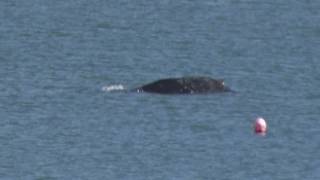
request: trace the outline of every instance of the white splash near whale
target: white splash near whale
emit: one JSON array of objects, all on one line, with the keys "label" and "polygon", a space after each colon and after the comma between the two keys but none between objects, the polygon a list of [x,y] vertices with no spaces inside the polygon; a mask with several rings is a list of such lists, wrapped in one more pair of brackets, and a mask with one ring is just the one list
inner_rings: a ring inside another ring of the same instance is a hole
[{"label": "white splash near whale", "polygon": [[108,92],[119,91],[123,91],[125,89],[123,85],[119,84],[115,84],[117,85],[110,85],[104,86],[102,87],[102,91]]}]

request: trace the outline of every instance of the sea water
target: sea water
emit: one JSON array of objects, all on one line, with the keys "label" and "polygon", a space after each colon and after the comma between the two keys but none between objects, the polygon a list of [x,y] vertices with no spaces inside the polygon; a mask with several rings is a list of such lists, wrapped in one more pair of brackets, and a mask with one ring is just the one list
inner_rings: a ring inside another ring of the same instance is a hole
[{"label": "sea water", "polygon": [[[307,0],[280,1],[276,0],[177,0],[150,1],[108,0],[49,1],[33,0],[25,1],[1,0],[0,8],[0,180],[98,179],[159,180],[169,179],[182,180],[242,179],[273,180],[279,179],[314,180],[320,178],[320,120],[320,59],[320,2]],[[222,79],[235,93],[226,93],[206,95],[163,95],[127,92],[126,90],[163,78],[187,76],[198,75]],[[253,133],[253,122],[259,115],[268,122],[268,132],[264,137]]]}]

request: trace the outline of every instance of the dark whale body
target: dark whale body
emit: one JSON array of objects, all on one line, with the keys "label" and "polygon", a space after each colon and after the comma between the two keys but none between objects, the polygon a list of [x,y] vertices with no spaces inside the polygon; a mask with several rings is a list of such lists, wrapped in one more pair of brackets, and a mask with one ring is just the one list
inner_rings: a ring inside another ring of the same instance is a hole
[{"label": "dark whale body", "polygon": [[208,77],[183,77],[179,78],[173,78],[161,79],[134,89],[134,91],[139,92],[159,93],[162,94],[179,94],[208,93],[225,92],[230,91],[230,89],[224,85],[224,81],[222,80],[213,79]]}]

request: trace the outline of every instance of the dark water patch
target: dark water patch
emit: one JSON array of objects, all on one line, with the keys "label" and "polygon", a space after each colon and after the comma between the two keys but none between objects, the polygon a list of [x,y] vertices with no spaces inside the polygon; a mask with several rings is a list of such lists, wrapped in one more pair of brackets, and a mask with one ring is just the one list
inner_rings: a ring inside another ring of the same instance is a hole
[{"label": "dark water patch", "polygon": [[112,27],[111,23],[107,22],[102,22],[97,24],[97,28],[108,29],[112,28]]},{"label": "dark water patch", "polygon": [[68,37],[73,35],[71,33],[67,33],[62,31],[51,31],[49,34],[49,36],[56,37]]}]

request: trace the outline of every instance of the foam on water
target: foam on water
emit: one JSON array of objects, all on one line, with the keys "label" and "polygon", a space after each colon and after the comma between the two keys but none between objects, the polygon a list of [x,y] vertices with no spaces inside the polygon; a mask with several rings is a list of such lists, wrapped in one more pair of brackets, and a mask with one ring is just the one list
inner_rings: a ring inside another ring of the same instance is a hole
[{"label": "foam on water", "polygon": [[124,86],[120,84],[115,84],[117,85],[107,85],[102,87],[102,91],[108,92],[121,91],[125,90]]}]

